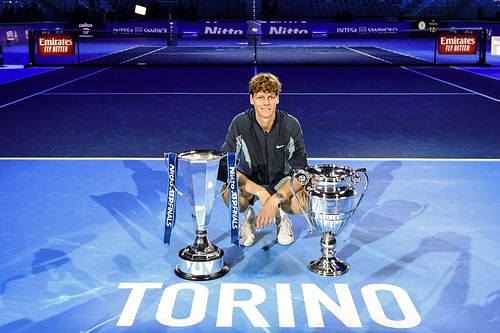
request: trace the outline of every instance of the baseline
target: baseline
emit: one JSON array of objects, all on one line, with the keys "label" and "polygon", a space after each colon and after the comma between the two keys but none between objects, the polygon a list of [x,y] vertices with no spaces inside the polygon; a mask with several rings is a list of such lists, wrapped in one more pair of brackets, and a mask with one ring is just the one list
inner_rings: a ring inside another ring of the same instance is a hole
[{"label": "baseline", "polygon": [[414,69],[409,68],[404,66],[401,66],[401,68],[414,73],[431,79],[440,82],[472,93],[480,96],[494,101],[498,103],[500,103],[500,99],[487,95],[471,89],[453,83],[436,77],[428,74],[423,73]]},{"label": "baseline", "polygon": [[97,74],[109,69],[110,67],[105,67],[107,68],[100,69],[96,71],[76,78],[62,83],[57,85],[32,94],[15,100],[5,104],[1,105],[0,104],[0,109],[4,108],[17,103],[31,98],[42,94],[54,89],[56,89],[66,85]]}]

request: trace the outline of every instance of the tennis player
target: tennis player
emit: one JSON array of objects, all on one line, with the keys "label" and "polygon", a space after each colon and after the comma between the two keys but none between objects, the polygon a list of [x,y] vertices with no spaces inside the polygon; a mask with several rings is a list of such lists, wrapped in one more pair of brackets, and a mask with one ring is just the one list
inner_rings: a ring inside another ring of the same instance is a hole
[{"label": "tennis player", "polygon": [[[240,210],[244,216],[240,231],[240,244],[244,246],[254,245],[256,228],[262,228],[272,224],[276,225],[278,243],[282,245],[290,245],[294,240],[292,226],[287,214],[297,214],[301,212],[296,200],[291,200],[292,194],[290,187],[290,173],[292,169],[307,167],[306,153],[301,127],[297,119],[283,111],[277,110],[282,84],[276,76],[270,73],[261,73],[254,76],[249,83],[250,104],[254,107],[237,115],[231,122],[222,148],[224,152],[232,151],[237,153],[239,162],[238,167],[238,180],[240,199]],[[301,186],[294,179],[294,189],[298,195],[299,200],[304,204],[304,198]],[[260,200],[262,207],[257,215],[254,209],[255,200]],[[223,195],[224,200],[228,205],[228,194],[226,190]]]}]

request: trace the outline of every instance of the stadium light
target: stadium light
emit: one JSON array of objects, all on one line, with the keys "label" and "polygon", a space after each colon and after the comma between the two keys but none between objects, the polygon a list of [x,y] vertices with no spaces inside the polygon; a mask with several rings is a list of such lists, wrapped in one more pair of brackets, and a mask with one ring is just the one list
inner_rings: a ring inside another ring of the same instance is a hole
[{"label": "stadium light", "polygon": [[146,14],[146,7],[141,5],[136,4],[135,7],[134,13],[135,12],[137,14],[145,16]]}]

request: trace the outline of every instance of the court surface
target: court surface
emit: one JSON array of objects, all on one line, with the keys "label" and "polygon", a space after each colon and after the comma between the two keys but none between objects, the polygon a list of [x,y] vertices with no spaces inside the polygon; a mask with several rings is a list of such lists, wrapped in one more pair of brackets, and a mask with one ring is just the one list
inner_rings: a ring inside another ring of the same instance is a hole
[{"label": "court surface", "polygon": [[[186,150],[198,147],[220,148],[231,119],[239,112],[249,107],[246,84],[256,69],[247,66],[177,67],[116,68],[108,67],[61,68],[16,81],[0,85],[0,152],[5,157],[57,156],[162,157],[164,152]],[[500,80],[458,68],[440,67],[379,67],[269,66],[256,68],[260,71],[272,71],[280,77],[284,85],[279,107],[295,116],[302,124],[309,157],[413,157],[500,158],[499,116]]]},{"label": "court surface", "polygon": [[0,255],[0,332],[240,332],[253,331],[276,332],[496,332],[498,325],[500,263],[496,254],[500,246],[498,219],[500,190],[499,80],[459,68],[409,67],[262,67],[276,73],[285,84],[279,107],[301,120],[310,164],[329,163],[369,168],[370,186],[348,229],[339,238],[338,255],[352,266],[343,277],[321,277],[309,271],[306,264],[320,256],[319,233],[310,233],[303,216],[292,216],[295,243],[287,247],[277,244],[272,226],[258,232],[256,245],[242,249],[230,244],[229,213],[217,199],[208,229],[211,241],[223,248],[230,272],[218,280],[199,282],[181,280],[173,272],[179,250],[194,240],[194,225],[185,200],[179,198],[172,245],[162,244],[167,180],[163,152],[201,148],[220,148],[230,119],[249,105],[245,85],[254,71],[253,67],[84,68],[57,69],[0,85],[0,215],[2,239]]}]

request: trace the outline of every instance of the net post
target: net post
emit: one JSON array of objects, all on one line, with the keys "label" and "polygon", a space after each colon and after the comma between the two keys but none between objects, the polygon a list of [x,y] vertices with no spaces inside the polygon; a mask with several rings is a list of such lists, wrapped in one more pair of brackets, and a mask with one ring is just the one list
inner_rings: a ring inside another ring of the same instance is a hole
[{"label": "net post", "polygon": [[434,47],[433,64],[436,65],[437,65],[437,57],[438,41],[438,36],[437,32],[434,32],[434,37],[435,35],[434,42]]},{"label": "net post", "polygon": [[167,23],[167,46],[177,46],[178,35],[177,32],[177,22],[172,19],[172,15],[169,9],[169,13]]},{"label": "net post", "polygon": [[34,66],[35,64],[35,36],[34,31],[33,29],[29,29],[28,34],[28,39],[29,57],[29,61],[28,66]]},{"label": "net post", "polygon": [[253,49],[254,47],[253,54],[253,59],[254,65],[257,65],[257,36],[254,36]]},{"label": "net post", "polygon": [[487,35],[486,28],[484,27],[482,27],[480,31],[480,44],[481,42],[480,48],[479,63],[477,63],[481,66],[485,66],[486,64],[486,51]]},{"label": "net post", "polygon": [[79,66],[81,62],[80,49],[80,38],[78,33],[75,33],[75,37],[77,50],[77,63]]}]

